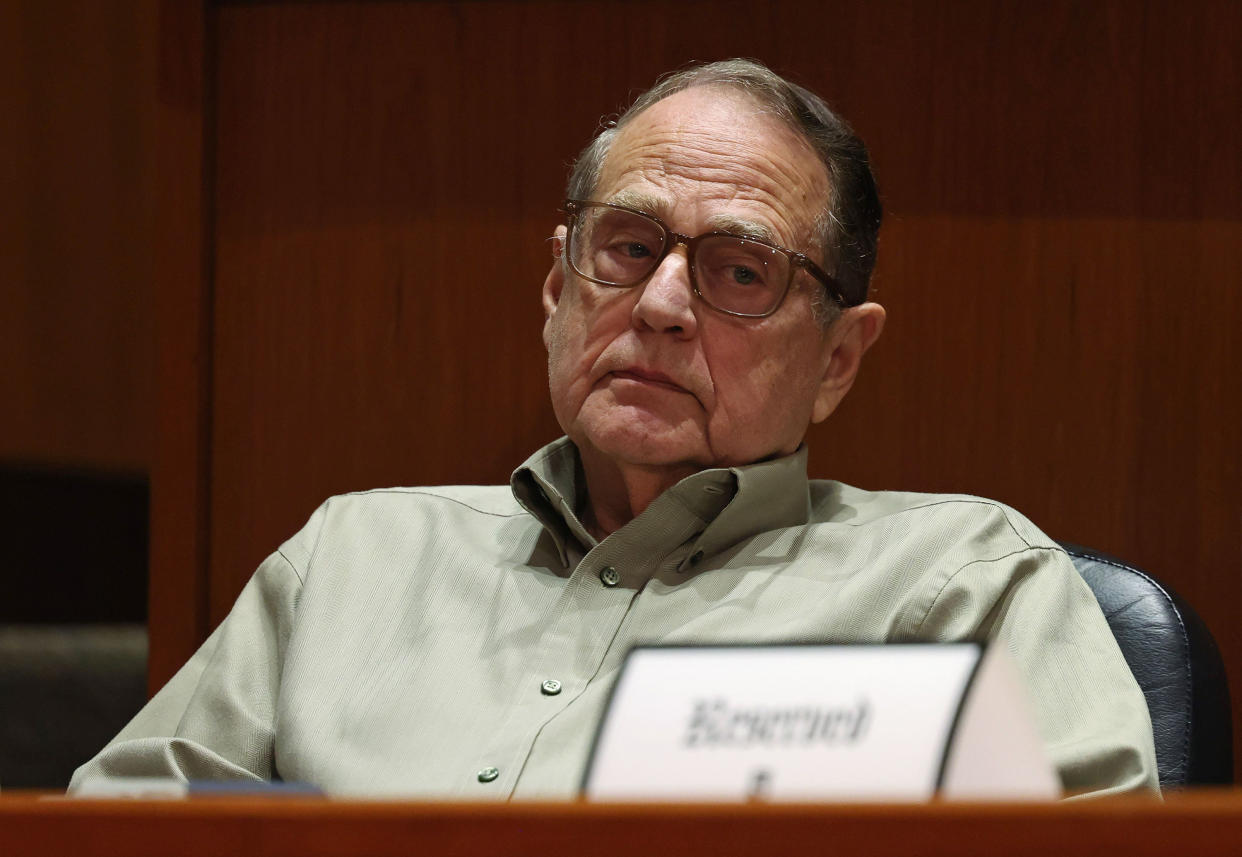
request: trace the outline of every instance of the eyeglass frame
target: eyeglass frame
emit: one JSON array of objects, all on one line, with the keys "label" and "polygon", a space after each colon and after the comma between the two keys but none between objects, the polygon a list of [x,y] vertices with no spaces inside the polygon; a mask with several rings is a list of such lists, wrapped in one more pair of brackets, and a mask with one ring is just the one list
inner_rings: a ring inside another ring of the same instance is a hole
[{"label": "eyeglass frame", "polygon": [[[718,312],[740,318],[766,318],[778,312],[789,292],[797,269],[804,269],[823,285],[830,298],[843,308],[850,306],[838,281],[804,253],[786,248],[758,237],[738,234],[724,230],[714,230],[692,237],[676,232],[655,215],[623,205],[591,200],[565,199],[561,210],[569,219],[566,236],[566,257],[573,272],[587,281],[614,288],[636,288],[653,275],[676,246],[686,245],[689,276],[693,291],[705,305]],[[743,313],[718,307],[702,294],[699,289],[694,264],[698,244],[703,238],[722,237],[751,241],[783,254],[790,263],[788,278],[779,297],[771,309],[763,313]],[[580,211],[585,206],[606,208],[639,216],[658,225],[665,234],[664,246],[648,273],[633,283],[626,285],[610,282],[592,277],[579,270],[570,251],[570,244]]]}]

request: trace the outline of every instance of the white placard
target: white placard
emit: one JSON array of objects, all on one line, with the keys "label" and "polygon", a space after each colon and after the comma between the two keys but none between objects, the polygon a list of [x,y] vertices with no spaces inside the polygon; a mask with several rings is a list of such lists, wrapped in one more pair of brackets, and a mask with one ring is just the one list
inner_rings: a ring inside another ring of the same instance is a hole
[{"label": "white placard", "polygon": [[[598,733],[582,791],[593,800],[927,800],[937,792],[960,797],[1052,798],[1060,794],[1056,779],[1043,757],[1013,669],[992,664],[1005,659],[1001,651],[985,652],[980,644],[964,644],[638,647],[629,654]],[[1018,753],[1009,752],[1005,737],[1015,734]]]}]

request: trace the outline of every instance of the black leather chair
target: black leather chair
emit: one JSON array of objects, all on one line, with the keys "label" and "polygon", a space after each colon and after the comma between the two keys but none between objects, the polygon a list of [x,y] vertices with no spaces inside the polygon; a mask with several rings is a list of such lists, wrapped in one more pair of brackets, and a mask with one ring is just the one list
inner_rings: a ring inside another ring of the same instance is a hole
[{"label": "black leather chair", "polygon": [[95,755],[146,702],[147,633],[144,625],[0,625],[0,789],[65,789],[74,769]]},{"label": "black leather chair", "polygon": [[1075,566],[1095,594],[1125,658],[1146,697],[1152,720],[1160,783],[1165,789],[1186,786],[1229,784],[1233,783],[1232,722],[1228,685],[1219,651],[1210,632],[1194,611],[1174,593],[1145,572],[1121,560],[1081,546],[1063,543]]},{"label": "black leather chair", "polygon": [[65,789],[73,770],[93,756],[146,702],[147,628],[148,481],[141,475],[0,462],[0,543],[4,543],[4,589],[0,604],[0,789]]}]

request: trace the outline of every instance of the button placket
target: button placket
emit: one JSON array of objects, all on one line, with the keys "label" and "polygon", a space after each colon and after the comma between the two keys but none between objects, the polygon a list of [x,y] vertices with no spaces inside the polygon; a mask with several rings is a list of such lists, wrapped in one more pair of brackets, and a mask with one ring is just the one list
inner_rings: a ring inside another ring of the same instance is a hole
[{"label": "button placket", "polygon": [[[657,580],[671,554],[702,531],[702,521],[679,500],[665,498],[663,514],[656,514],[648,526],[612,535],[586,550],[567,581],[561,608],[543,638],[541,656],[526,675],[523,708],[539,728],[514,784],[514,795],[523,795],[524,783],[537,783],[552,770],[559,755],[556,742],[556,718],[592,687],[595,677],[612,669],[607,665],[619,661],[635,636],[623,630],[631,621],[635,604],[640,601],[649,581]],[[561,688],[554,694],[544,688],[547,681],[557,681]],[[534,700],[534,686],[540,687],[541,700]]]}]

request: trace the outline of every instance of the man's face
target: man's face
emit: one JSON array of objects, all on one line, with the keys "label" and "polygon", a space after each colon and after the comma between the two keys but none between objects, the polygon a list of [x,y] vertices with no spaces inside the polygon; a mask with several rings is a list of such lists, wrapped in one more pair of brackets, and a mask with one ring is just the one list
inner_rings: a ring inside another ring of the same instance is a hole
[{"label": "man's face", "polygon": [[[623,290],[586,282],[555,262],[544,287],[551,398],[560,425],[588,458],[602,456],[617,464],[659,469],[689,470],[748,463],[795,451],[812,419],[824,419],[842,395],[825,390],[835,342],[813,317],[811,298],[819,284],[800,271],[782,305],[772,316],[759,319],[734,318],[709,308],[692,293],[685,247],[680,245],[641,286]],[[673,231],[692,236],[717,228],[760,230],[774,243],[823,259],[812,247],[814,215],[822,210],[829,190],[827,171],[803,139],[741,94],[714,87],[698,87],[670,96],[643,112],[621,131],[608,154],[594,199],[637,207],[659,216]]]}]

